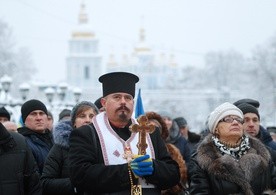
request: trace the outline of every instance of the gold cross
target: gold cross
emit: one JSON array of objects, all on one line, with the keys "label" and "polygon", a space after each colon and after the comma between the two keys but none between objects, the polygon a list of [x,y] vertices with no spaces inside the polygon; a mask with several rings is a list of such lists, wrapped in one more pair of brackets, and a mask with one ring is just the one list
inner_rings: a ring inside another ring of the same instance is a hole
[{"label": "gold cross", "polygon": [[146,133],[151,133],[155,130],[155,126],[150,124],[148,124],[148,120],[147,116],[143,115],[141,115],[137,120],[138,124],[134,124],[130,126],[130,131],[134,132],[138,132],[139,134],[139,140],[137,144],[138,152],[139,155],[145,155],[146,153],[146,149],[148,145],[147,146],[146,139]]}]

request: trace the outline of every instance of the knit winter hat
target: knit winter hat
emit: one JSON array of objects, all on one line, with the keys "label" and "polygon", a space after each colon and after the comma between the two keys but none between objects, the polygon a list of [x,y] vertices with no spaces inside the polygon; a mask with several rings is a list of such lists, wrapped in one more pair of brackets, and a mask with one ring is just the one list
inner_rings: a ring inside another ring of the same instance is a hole
[{"label": "knit winter hat", "polygon": [[185,118],[183,117],[178,117],[173,120],[179,125],[177,126],[181,127],[179,128],[184,127],[187,125],[187,122]]},{"label": "knit winter hat", "polygon": [[94,110],[95,110],[98,115],[99,111],[97,107],[91,102],[87,101],[83,101],[78,103],[72,108],[71,115],[71,122],[73,126],[74,124],[76,119],[76,115],[79,108],[83,106],[89,106]]},{"label": "knit winter hat", "polygon": [[65,117],[70,117],[71,113],[71,110],[67,109],[64,109],[60,112],[59,117],[59,121],[60,121]]},{"label": "knit winter hat", "polygon": [[246,103],[243,103],[236,106],[244,113],[242,114],[252,113],[256,114],[260,120],[260,118],[259,113],[257,108],[254,106],[250,104]]},{"label": "knit winter hat", "polygon": [[233,103],[236,107],[237,106],[241,104],[246,103],[251,105],[257,108],[259,108],[260,104],[259,101],[252,99],[247,98],[245,99],[241,99]]},{"label": "knit winter hat", "polygon": [[241,118],[243,118],[243,114],[241,110],[239,108],[232,104],[228,102],[226,102],[215,108],[215,109],[212,113],[211,111],[208,121],[208,125],[210,132],[214,133],[217,125],[220,120],[229,115],[233,115],[237,116]]},{"label": "knit winter hat", "polygon": [[10,114],[6,109],[5,107],[1,107],[0,110],[0,116],[3,117],[9,118],[7,119],[10,120]]},{"label": "knit winter hat", "polygon": [[101,97],[97,99],[94,103],[97,107],[99,109],[101,109],[103,107],[101,103]]},{"label": "knit winter hat", "polygon": [[27,117],[31,112],[35,110],[39,110],[43,111],[47,116],[48,114],[47,109],[45,105],[40,101],[35,99],[32,99],[26,102],[22,105],[21,110],[22,120],[24,124]]}]

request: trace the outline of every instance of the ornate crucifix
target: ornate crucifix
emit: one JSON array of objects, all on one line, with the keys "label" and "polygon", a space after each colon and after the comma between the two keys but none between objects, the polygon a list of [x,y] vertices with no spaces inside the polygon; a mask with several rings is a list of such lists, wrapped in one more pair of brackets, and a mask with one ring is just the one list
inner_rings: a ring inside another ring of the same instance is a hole
[{"label": "ornate crucifix", "polygon": [[148,124],[148,120],[147,116],[143,115],[141,115],[137,120],[138,124],[134,124],[130,126],[130,130],[133,132],[138,132],[139,134],[139,140],[137,144],[138,152],[139,155],[145,155],[146,153],[146,149],[148,145],[147,146],[146,139],[146,133],[151,133],[155,130],[155,126],[150,124]]}]

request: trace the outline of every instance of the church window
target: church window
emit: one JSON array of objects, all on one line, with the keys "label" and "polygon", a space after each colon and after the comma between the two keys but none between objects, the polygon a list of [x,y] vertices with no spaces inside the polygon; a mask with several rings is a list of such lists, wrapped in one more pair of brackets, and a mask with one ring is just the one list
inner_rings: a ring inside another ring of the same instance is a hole
[{"label": "church window", "polygon": [[84,75],[85,79],[89,79],[90,77],[89,71],[89,67],[87,66],[85,66],[84,69]]}]

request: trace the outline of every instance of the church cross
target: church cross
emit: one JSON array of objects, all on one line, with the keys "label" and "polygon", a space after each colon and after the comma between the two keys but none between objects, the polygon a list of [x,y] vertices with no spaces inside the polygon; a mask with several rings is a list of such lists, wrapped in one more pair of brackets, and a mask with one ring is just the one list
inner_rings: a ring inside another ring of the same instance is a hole
[{"label": "church cross", "polygon": [[133,132],[138,132],[139,134],[139,140],[137,144],[138,152],[139,155],[145,155],[146,153],[146,149],[148,146],[146,142],[146,135],[147,133],[151,133],[155,130],[155,126],[150,124],[148,124],[148,119],[145,115],[141,115],[137,120],[138,124],[134,124],[130,126],[130,130]]}]

